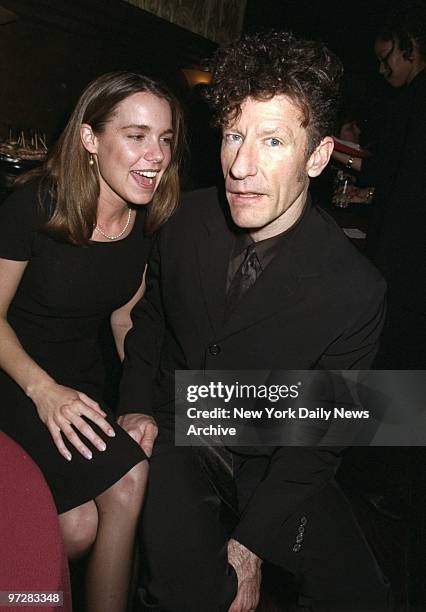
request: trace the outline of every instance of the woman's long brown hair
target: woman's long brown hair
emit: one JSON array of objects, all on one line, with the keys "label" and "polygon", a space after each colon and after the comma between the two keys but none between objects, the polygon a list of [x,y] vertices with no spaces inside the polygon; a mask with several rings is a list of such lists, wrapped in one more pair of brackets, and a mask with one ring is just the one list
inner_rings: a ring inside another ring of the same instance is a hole
[{"label": "woman's long brown hair", "polygon": [[179,103],[171,93],[162,85],[145,76],[128,72],[116,72],[103,75],[90,83],[81,96],[62,134],[52,149],[44,166],[31,171],[22,176],[18,182],[22,183],[40,177],[40,200],[48,195],[53,204],[53,213],[44,228],[49,234],[77,245],[84,245],[89,243],[95,225],[100,187],[97,165],[90,165],[90,155],[82,145],[80,134],[80,124],[88,123],[96,135],[101,133],[120,102],[136,93],[147,92],[166,100],[170,106],[172,114],[172,125],[174,134],[172,142],[171,161],[163,176],[151,202],[148,206],[148,214],[145,229],[147,233],[153,233],[170,217],[178,204],[180,187],[178,170],[182,154],[184,137],[183,116]]}]

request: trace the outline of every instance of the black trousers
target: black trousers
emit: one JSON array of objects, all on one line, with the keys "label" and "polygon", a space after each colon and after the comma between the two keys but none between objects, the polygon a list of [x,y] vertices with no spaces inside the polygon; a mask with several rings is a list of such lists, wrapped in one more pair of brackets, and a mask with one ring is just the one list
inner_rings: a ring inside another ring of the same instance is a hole
[{"label": "black trousers", "polygon": [[[227,505],[222,500],[199,459],[198,451],[190,447],[176,447],[160,433],[151,462],[149,485],[141,524],[143,583],[143,598],[146,608],[168,612],[226,612],[237,593],[237,579],[234,571],[227,561],[227,542],[232,532],[232,518]],[[303,551],[299,553],[295,575],[301,605],[315,612],[381,612],[388,609],[389,585],[383,576],[352,514],[348,501],[337,486],[331,483],[306,503],[312,506]],[[287,571],[284,560],[282,568]]]}]

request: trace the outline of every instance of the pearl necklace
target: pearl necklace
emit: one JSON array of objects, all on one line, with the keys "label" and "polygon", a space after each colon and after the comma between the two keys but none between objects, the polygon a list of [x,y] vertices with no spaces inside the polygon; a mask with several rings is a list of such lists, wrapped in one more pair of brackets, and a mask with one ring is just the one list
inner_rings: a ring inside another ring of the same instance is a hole
[{"label": "pearl necklace", "polygon": [[103,230],[100,225],[96,225],[95,230],[96,231],[106,238],[110,240],[115,240],[119,238],[124,234],[128,227],[130,223],[131,218],[132,210],[130,207],[129,209],[127,221],[123,228],[118,234],[114,235],[109,235],[103,231]]}]

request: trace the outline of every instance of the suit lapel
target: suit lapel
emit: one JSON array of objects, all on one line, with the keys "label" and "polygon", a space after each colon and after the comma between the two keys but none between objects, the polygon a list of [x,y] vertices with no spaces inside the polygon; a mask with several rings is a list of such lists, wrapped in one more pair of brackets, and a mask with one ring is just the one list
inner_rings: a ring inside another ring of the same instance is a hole
[{"label": "suit lapel", "polygon": [[267,267],[252,287],[246,292],[229,317],[224,323],[221,333],[221,338],[227,337],[245,328],[255,325],[283,308],[291,301],[298,299],[300,283],[298,276],[291,271],[286,271],[280,264],[281,257],[277,256]]},{"label": "suit lapel", "polygon": [[243,329],[256,324],[282,310],[288,310],[296,305],[303,297],[304,282],[323,273],[319,267],[317,255],[318,244],[315,230],[317,211],[308,203],[305,213],[298,226],[292,232],[284,246],[269,264],[253,286],[247,291],[228,319],[224,323],[219,340],[227,337]]},{"label": "suit lapel", "polygon": [[220,196],[220,202],[214,207],[210,206],[202,211],[204,231],[196,237],[196,244],[201,284],[207,310],[211,324],[216,335],[223,323],[226,293],[226,283],[228,266],[234,242],[234,235],[230,228],[230,223],[227,217],[227,206]]}]

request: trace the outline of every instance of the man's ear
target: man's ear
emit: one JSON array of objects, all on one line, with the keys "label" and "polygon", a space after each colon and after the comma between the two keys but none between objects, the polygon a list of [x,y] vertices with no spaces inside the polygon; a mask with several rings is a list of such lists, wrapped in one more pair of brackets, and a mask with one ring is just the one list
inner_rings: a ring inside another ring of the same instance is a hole
[{"label": "man's ear", "polygon": [[80,133],[81,141],[85,149],[91,154],[96,154],[98,149],[97,144],[98,143],[97,138],[93,131],[91,126],[88,124],[81,124],[80,129]]},{"label": "man's ear", "polygon": [[323,138],[319,144],[315,149],[309,158],[307,164],[307,173],[311,178],[319,176],[328,163],[332,153],[334,146],[334,141],[332,137],[328,136]]}]

